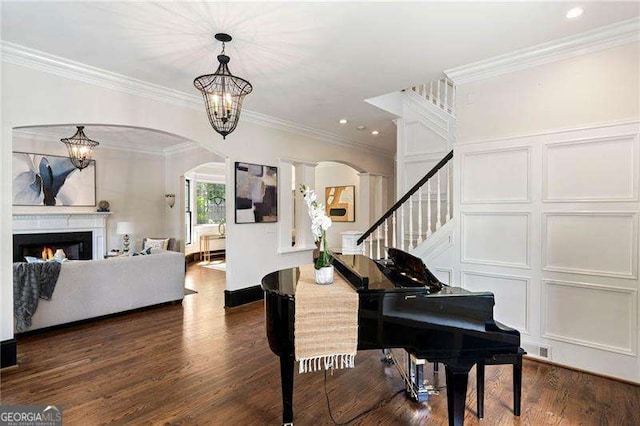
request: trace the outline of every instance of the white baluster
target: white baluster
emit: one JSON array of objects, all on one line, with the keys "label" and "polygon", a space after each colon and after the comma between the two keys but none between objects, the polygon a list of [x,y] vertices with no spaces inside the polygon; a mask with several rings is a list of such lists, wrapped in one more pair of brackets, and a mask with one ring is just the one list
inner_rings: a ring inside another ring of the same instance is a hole
[{"label": "white baluster", "polygon": [[430,81],[430,93],[429,100],[432,101],[434,97],[433,92],[433,81]]},{"label": "white baluster", "polygon": [[408,200],[409,204],[409,250],[410,250],[414,247],[413,242],[413,236],[414,238],[413,231],[413,205],[412,196],[410,196]]},{"label": "white baluster", "polygon": [[437,82],[437,90],[436,97],[437,95],[436,104],[439,108],[441,104],[441,82],[440,78]]},{"label": "white baluster", "polygon": [[432,233],[432,224],[431,203],[431,179],[427,181],[427,230],[426,235],[427,239]]},{"label": "white baluster", "polygon": [[456,86],[454,85],[452,85],[452,101],[451,114],[455,116],[456,100]]},{"label": "white baluster", "polygon": [[392,215],[392,234],[393,232],[392,241],[392,245],[395,249],[397,246],[397,230],[396,215],[396,211],[394,211]]},{"label": "white baluster", "polygon": [[[389,246],[388,239],[388,217],[384,222],[384,246],[387,247]],[[384,250],[384,258],[387,259],[387,250]]]},{"label": "white baluster", "polygon": [[443,108],[445,111],[446,113],[448,110],[448,103],[449,105],[448,98],[448,82],[445,78],[444,83],[444,103]]},{"label": "white baluster", "polygon": [[451,204],[452,200],[450,187],[451,171],[451,160],[447,165],[446,169],[447,189],[446,187],[447,205],[447,212],[446,219],[445,223],[451,220]]},{"label": "white baluster", "polygon": [[369,258],[373,259],[373,241],[372,234],[370,234],[370,235],[367,239],[367,240],[369,244]]},{"label": "white baluster", "polygon": [[381,259],[381,230],[380,226],[378,226],[377,231],[377,256],[376,258],[377,260]]},{"label": "white baluster", "polygon": [[436,205],[437,215],[436,230],[437,230],[442,226],[441,217],[441,176],[440,169],[437,173],[437,207]]},{"label": "white baluster", "polygon": [[401,224],[400,249],[405,251],[405,224],[404,205],[403,203],[400,208],[401,210],[400,218]]},{"label": "white baluster", "polygon": [[421,187],[418,191],[418,233],[416,242],[416,246],[420,244],[422,241],[422,223],[423,219],[422,214],[422,189]]}]

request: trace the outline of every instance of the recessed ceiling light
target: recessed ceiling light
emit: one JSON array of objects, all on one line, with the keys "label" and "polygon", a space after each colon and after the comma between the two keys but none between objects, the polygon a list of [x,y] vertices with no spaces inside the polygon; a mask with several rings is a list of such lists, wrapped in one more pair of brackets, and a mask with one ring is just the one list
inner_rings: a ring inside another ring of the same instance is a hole
[{"label": "recessed ceiling light", "polygon": [[348,122],[348,120],[344,118],[342,119],[340,119],[339,122],[341,124],[347,124]]},{"label": "recessed ceiling light", "polygon": [[365,128],[365,126],[361,125],[360,125],[356,127],[358,130],[364,130]]},{"label": "recessed ceiling light", "polygon": [[575,19],[579,17],[583,14],[583,9],[580,7],[576,7],[571,9],[566,13],[566,18],[569,19]]},{"label": "recessed ceiling light", "polygon": [[379,135],[379,131],[378,130],[374,130],[370,133],[375,136]]}]

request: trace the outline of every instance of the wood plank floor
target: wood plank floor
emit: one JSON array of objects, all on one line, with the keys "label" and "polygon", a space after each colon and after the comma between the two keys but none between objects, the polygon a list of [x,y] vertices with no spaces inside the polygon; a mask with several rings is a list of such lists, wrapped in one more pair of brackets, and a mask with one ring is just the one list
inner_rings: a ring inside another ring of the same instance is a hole
[{"label": "wood plank floor", "polygon": [[[282,420],[278,360],[269,350],[264,328],[263,305],[259,302],[229,310],[223,308],[224,273],[197,266],[190,266],[186,286],[199,292],[185,297],[182,305],[166,306],[38,335],[18,339],[19,365],[1,371],[0,400],[3,405],[28,404],[55,404],[64,408],[64,425],[130,424],[277,425]],[[512,416],[511,366],[488,366],[486,373],[485,420],[479,421],[475,415],[476,394],[474,371],[470,377],[465,425],[640,425],[640,387],[532,361],[524,360],[522,417]],[[412,403],[401,394],[391,398],[403,386],[395,368],[380,365],[380,351],[363,351],[358,354],[355,369],[328,376],[328,389],[335,418],[342,422],[375,405],[380,406],[352,423],[356,425],[447,425],[446,395],[432,396],[428,403]],[[323,389],[323,374],[316,373],[296,376],[294,405],[296,425],[331,425]],[[435,384],[444,385],[444,371],[440,371]]]}]

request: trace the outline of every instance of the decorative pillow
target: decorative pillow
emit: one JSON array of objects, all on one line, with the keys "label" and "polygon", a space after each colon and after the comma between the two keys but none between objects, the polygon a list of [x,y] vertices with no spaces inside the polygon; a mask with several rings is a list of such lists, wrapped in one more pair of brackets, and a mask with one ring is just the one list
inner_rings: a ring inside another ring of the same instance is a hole
[{"label": "decorative pillow", "polygon": [[152,248],[150,247],[147,248],[139,252],[132,252],[131,256],[145,255],[149,255],[152,254]]},{"label": "decorative pillow", "polygon": [[42,259],[30,256],[25,256],[25,261],[28,263],[43,263],[46,262]]},{"label": "decorative pillow", "polygon": [[143,249],[152,248],[152,249],[161,250],[167,250],[168,245],[169,241],[169,238],[163,239],[158,239],[146,238],[145,240]]}]

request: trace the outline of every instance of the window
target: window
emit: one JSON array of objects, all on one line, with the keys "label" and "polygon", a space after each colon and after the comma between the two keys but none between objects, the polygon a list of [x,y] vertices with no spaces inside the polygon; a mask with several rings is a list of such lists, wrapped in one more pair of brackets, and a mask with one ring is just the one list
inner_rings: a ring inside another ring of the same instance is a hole
[{"label": "window", "polygon": [[185,179],[185,240],[185,244],[192,244],[192,222],[191,199],[191,179]]},{"label": "window", "polygon": [[201,182],[196,182],[196,198],[197,224],[209,224],[224,223],[226,218],[225,184]]}]

